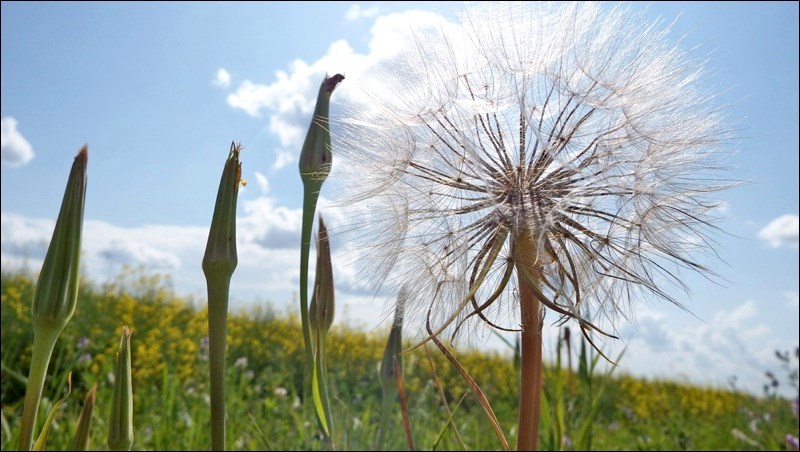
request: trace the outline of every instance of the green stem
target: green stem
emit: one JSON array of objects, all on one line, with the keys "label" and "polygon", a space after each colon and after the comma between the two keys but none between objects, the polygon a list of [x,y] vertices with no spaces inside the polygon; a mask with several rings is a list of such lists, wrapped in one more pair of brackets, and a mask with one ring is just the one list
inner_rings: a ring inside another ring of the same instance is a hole
[{"label": "green stem", "polygon": [[321,189],[322,181],[304,178],[304,204],[302,224],[300,278],[300,309],[305,353],[304,368],[304,383],[301,394],[309,387],[309,381],[314,363],[312,348],[309,319],[308,276],[311,235],[318,197]]},{"label": "green stem", "polygon": [[61,332],[61,328],[54,331],[48,327],[47,331],[35,330],[32,356],[21,423],[20,450],[29,451],[31,447],[41,398],[49,364],[55,344]]},{"label": "green stem", "polygon": [[521,319],[521,358],[520,403],[518,423],[518,439],[517,450],[538,450],[538,438],[542,381],[542,346],[540,308],[541,304],[530,285],[538,283],[541,277],[540,271],[535,265],[537,253],[528,233],[524,231],[519,236],[516,244],[518,248],[515,254],[518,258],[519,296]]},{"label": "green stem", "polygon": [[211,410],[211,422],[212,450],[225,450],[225,374],[227,323],[227,311],[231,274],[207,276],[207,284],[209,300],[209,307],[213,306],[214,310],[208,312],[209,332],[209,354],[211,390],[210,394]]},{"label": "green stem", "polygon": [[319,332],[318,348],[317,353],[316,362],[318,377],[317,385],[324,414],[326,418],[325,422],[328,429],[328,438],[330,449],[335,451],[335,446],[332,414],[329,394],[327,380],[327,371],[325,361],[325,337],[324,333]]},{"label": "green stem", "polygon": [[384,385],[382,389],[382,403],[380,429],[375,449],[378,451],[386,450],[388,449],[385,445],[390,433],[390,429],[392,425],[392,417],[393,413],[392,409],[397,395],[397,389],[398,388]]}]

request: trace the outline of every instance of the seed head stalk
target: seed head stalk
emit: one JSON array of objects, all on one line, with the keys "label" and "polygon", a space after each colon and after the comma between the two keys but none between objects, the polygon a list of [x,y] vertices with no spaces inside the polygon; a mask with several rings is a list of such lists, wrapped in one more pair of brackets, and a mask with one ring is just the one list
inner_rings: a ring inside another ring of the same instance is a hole
[{"label": "seed head stalk", "polygon": [[[521,261],[515,265],[525,267],[518,270],[520,292],[519,290],[521,341],[521,360],[517,450],[538,450],[538,438],[542,384],[542,329],[541,304],[530,286],[540,282],[540,270],[528,261]],[[519,256],[537,256],[536,249],[527,233],[521,233],[516,242]],[[528,281],[524,276],[526,273],[532,276]]]}]

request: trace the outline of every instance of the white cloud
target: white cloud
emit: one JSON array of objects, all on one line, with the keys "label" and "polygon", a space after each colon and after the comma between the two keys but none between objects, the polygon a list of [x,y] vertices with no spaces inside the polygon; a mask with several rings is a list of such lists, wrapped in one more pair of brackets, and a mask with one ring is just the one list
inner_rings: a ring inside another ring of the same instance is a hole
[{"label": "white cloud", "polygon": [[293,209],[276,205],[275,199],[267,197],[261,197],[256,199],[243,202],[245,215],[237,219],[239,229],[237,232],[244,242],[254,243],[266,249],[284,249],[297,247],[300,242],[302,215],[302,208]]},{"label": "white cloud", "polygon": [[3,117],[0,121],[0,151],[2,164],[16,167],[24,165],[34,158],[34,153],[32,145],[28,141],[17,129],[17,121],[12,117]]},{"label": "white cloud", "polygon": [[277,153],[276,159],[273,165],[274,170],[279,170],[287,166],[296,160],[296,154],[289,151],[279,150]]},{"label": "white cloud", "polygon": [[796,341],[796,331],[776,331],[769,319],[770,315],[785,315],[777,311],[771,311],[760,301],[748,300],[716,313],[710,320],[704,321],[683,313],[667,316],[670,306],[664,305],[657,311],[650,307],[642,307],[638,312],[636,325],[628,324],[620,332],[621,341],[606,342],[603,348],[612,358],[625,347],[625,353],[620,364],[620,371],[631,374],[683,380],[697,384],[708,384],[726,388],[730,377],[737,376],[737,386],[759,395],[764,381],[763,372],[776,367],[772,351],[786,348],[786,342]]},{"label": "white cloud", "polygon": [[257,182],[262,194],[267,194],[269,191],[269,182],[266,176],[260,172],[256,171],[255,176]]},{"label": "white cloud", "polygon": [[771,247],[776,248],[783,246],[798,248],[798,239],[800,235],[800,219],[799,215],[787,214],[779,217],[773,220],[766,226],[759,231],[758,237],[769,242]]},{"label": "white cloud", "polygon": [[[436,13],[421,11],[409,11],[378,17],[372,28],[368,54],[357,54],[346,40],[334,41],[323,56],[311,63],[298,59],[293,61],[287,70],[276,71],[274,82],[266,84],[245,80],[226,98],[229,107],[242,110],[252,117],[259,118],[266,113],[269,119],[269,131],[279,140],[279,147],[274,152],[273,170],[280,170],[297,160],[313,111],[320,84],[326,75],[343,74],[346,78],[334,94],[339,104],[366,105],[366,98],[360,78],[366,70],[398,53],[407,43],[412,41],[412,26],[423,26],[438,30],[447,23]],[[372,8],[364,9],[356,5],[356,10],[361,17],[377,14]],[[395,87],[377,87],[382,91],[395,92]],[[377,89],[374,83],[372,89]]]},{"label": "white cloud", "polygon": [[55,222],[51,220],[41,219],[29,219],[19,215],[3,212],[0,216],[0,234],[2,238],[0,249],[3,265],[10,264],[14,266],[29,266],[35,268],[39,268],[47,250],[52,234]]},{"label": "white cloud", "polygon": [[143,243],[132,242],[115,239],[99,254],[110,263],[114,263],[137,266],[145,266],[156,271],[173,271],[181,268],[181,260],[175,254],[158,249]]},{"label": "white cloud", "polygon": [[[102,221],[85,220],[82,242],[83,248],[83,262],[92,270],[106,269],[110,266],[146,266],[157,271],[179,271],[182,266],[184,252],[197,242],[204,243],[205,238],[201,228],[187,228],[164,226],[146,226],[135,228],[126,228],[118,227]],[[2,212],[2,260],[4,265],[18,266],[22,264],[26,264],[36,270],[40,268],[50,242],[55,224],[55,220],[28,218],[17,214]],[[101,276],[108,276],[107,272],[103,272]]]},{"label": "white cloud", "polygon": [[216,74],[216,78],[211,82],[216,86],[226,89],[231,85],[231,75],[227,70],[223,68],[219,68]]},{"label": "white cloud", "polygon": [[[123,265],[143,268],[148,272],[170,274],[173,287],[179,295],[193,295],[198,300],[205,300],[206,290],[201,264],[208,235],[208,227],[190,226],[148,225],[132,227],[120,227],[107,222],[87,219],[84,223],[82,265],[92,282],[103,283],[116,278]],[[231,283],[231,308],[236,309],[260,301],[268,301],[297,313],[297,296],[299,281],[300,234],[302,211],[278,205],[273,198],[261,197],[243,202],[244,212],[237,217],[237,244],[239,261]],[[37,273],[40,268],[54,228],[55,220],[31,218],[2,211],[0,223],[3,270],[22,267]],[[383,304],[368,295],[356,293],[351,290],[348,276],[355,273],[343,263],[334,262],[337,287],[337,322],[364,328],[376,328],[376,320],[385,312]],[[341,215],[322,198],[319,206],[325,210],[325,218],[334,222]],[[313,282],[314,254],[312,246],[309,280]]]},{"label": "white cloud", "polygon": [[376,16],[379,12],[378,7],[374,6],[368,8],[364,8],[357,4],[353,4],[348,10],[345,15],[345,19],[349,21],[353,21],[360,18]]}]

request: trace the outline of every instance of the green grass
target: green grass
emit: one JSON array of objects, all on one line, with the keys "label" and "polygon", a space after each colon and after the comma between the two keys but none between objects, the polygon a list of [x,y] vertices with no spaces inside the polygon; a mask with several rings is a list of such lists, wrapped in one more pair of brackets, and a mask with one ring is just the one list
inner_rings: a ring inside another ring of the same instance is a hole
[{"label": "green grass", "polygon": [[[68,449],[85,394],[94,383],[98,385],[90,447],[104,450],[112,386],[109,377],[123,324],[132,328],[135,450],[207,450],[210,446],[207,357],[204,343],[207,327],[206,312],[197,301],[174,296],[166,278],[128,269],[109,285],[83,283],[75,316],[56,345],[42,401],[40,424],[55,401],[65,394],[67,372],[73,371],[73,392],[64,407],[56,414],[47,445],[48,449]],[[606,375],[592,371],[593,356],[588,351],[581,361],[579,343],[572,343],[573,361],[569,366],[565,355],[545,370],[546,399],[540,445],[548,449],[590,448],[597,450],[752,450],[755,446],[733,436],[736,428],[764,449],[786,450],[785,435],[798,433],[798,422],[787,400],[771,395],[758,398],[728,389],[698,387],[672,381],[648,381],[618,374]],[[296,398],[303,381],[303,341],[298,317],[277,312],[268,305],[230,314],[228,332],[227,401],[227,448],[234,450],[279,450],[322,449],[324,445],[314,418],[305,418]],[[456,450],[463,444],[474,450],[498,450],[498,440],[478,403],[456,371],[436,349],[430,348],[431,361],[422,349],[405,357],[404,377],[412,437],[418,449]],[[332,407],[339,437],[336,442],[341,450],[372,450],[380,424],[381,392],[378,370],[388,330],[369,333],[333,327],[328,338]],[[16,448],[32,342],[30,311],[34,280],[29,274],[2,272],[2,450]],[[515,444],[517,373],[512,358],[473,351],[458,351],[457,357],[486,393],[510,443]],[[396,409],[386,448],[394,450],[407,448],[400,411]],[[448,425],[448,411],[453,411],[452,425]]]}]

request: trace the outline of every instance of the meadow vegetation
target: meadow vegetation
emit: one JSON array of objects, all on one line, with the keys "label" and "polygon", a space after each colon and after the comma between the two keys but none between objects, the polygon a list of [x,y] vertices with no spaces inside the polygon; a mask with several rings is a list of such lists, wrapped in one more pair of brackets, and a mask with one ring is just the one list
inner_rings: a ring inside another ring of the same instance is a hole
[{"label": "meadow vegetation", "polygon": [[[111,283],[99,284],[83,279],[74,317],[57,342],[46,383],[38,425],[65,391],[68,372],[72,372],[72,395],[56,413],[46,448],[68,450],[85,394],[95,383],[98,388],[89,449],[105,449],[114,362],[123,324],[134,330],[131,342],[135,433],[134,450],[206,450],[210,444],[207,333],[207,311],[203,303],[173,294],[168,277],[126,268]],[[791,401],[777,395],[776,385],[797,385],[797,351],[778,353],[786,362],[787,375],[765,377],[765,394],[759,397],[731,388],[700,387],[681,382],[646,380],[623,374],[604,374],[596,371],[597,355],[572,337],[573,344],[559,340],[556,362],[546,363],[540,448],[552,450],[787,450],[786,434],[797,435],[798,420]],[[298,399],[303,380],[303,341],[299,319],[265,304],[231,312],[228,320],[227,413],[227,448],[238,450],[303,450],[324,448],[318,425],[304,414]],[[404,358],[404,378],[410,431],[415,447],[422,450],[497,450],[498,441],[478,404],[462,378],[439,352],[432,347],[419,349]],[[328,336],[328,376],[340,450],[373,450],[380,426],[381,388],[378,369],[389,329],[365,332],[334,325]],[[30,316],[35,279],[31,273],[2,271],[2,450],[15,449],[33,341]],[[463,349],[456,356],[482,388],[511,441],[515,438],[518,384],[514,356]],[[392,450],[408,448],[398,404],[394,405],[392,428],[383,447]]]}]

